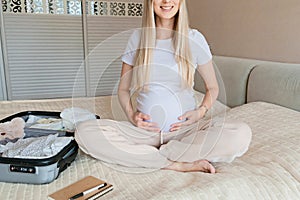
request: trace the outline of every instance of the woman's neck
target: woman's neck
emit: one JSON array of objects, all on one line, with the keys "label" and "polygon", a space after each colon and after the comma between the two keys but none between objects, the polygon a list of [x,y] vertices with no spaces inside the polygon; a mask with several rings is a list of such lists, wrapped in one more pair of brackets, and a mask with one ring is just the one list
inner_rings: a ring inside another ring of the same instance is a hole
[{"label": "woman's neck", "polygon": [[172,37],[173,36],[174,24],[175,19],[174,18],[170,19],[162,19],[158,17],[156,17],[156,31],[157,29],[156,34],[156,38],[159,39],[167,39]]}]

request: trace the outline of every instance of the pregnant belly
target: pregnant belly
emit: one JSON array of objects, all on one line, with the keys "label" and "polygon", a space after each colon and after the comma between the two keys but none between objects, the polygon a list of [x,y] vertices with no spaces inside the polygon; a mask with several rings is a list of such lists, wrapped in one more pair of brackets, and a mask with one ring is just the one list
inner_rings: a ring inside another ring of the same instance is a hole
[{"label": "pregnant belly", "polygon": [[195,100],[191,94],[171,94],[168,92],[149,92],[145,94],[140,94],[137,100],[137,107],[139,111],[149,115],[151,117],[150,121],[155,122],[159,125],[160,129],[165,132],[169,132],[171,125],[177,122],[179,122],[178,117],[185,113],[186,111],[194,109],[195,105]]}]

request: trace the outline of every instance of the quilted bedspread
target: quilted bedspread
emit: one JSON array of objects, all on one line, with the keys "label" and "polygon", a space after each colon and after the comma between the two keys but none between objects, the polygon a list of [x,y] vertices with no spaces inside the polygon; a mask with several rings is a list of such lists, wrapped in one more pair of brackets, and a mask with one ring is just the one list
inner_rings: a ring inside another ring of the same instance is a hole
[{"label": "quilted bedspread", "polygon": [[[209,174],[197,172],[184,173],[166,170],[152,170],[127,168],[108,164],[90,157],[81,152],[69,168],[62,172],[56,180],[48,184],[39,185],[8,183],[0,183],[0,199],[15,200],[40,200],[47,199],[47,195],[88,175],[92,175],[105,180],[114,185],[114,190],[105,195],[100,199],[136,199],[140,200],[147,199],[207,199],[211,200],[216,199],[252,199],[300,199],[300,113],[280,106],[261,102],[254,102],[228,110],[225,116],[230,119],[239,119],[249,124],[253,132],[253,136],[249,151],[243,156],[230,163],[215,163],[217,174]],[[74,106],[74,102],[69,99],[61,99],[57,100],[0,102],[0,118],[25,110],[51,110],[60,111],[65,108]],[[114,118],[115,114],[110,110],[112,97],[103,97],[90,100],[78,101],[75,106],[90,108],[90,104],[94,105],[95,112],[103,118]]]}]

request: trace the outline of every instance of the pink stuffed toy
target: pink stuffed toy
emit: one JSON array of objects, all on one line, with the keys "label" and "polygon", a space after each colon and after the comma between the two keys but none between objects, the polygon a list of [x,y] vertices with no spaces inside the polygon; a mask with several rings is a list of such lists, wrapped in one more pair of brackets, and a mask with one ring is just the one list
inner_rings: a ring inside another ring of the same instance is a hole
[{"label": "pink stuffed toy", "polygon": [[17,117],[8,122],[0,123],[0,141],[3,140],[5,140],[7,138],[12,140],[13,139],[18,138],[22,138],[25,136],[24,129],[25,125],[25,121],[21,118]]}]

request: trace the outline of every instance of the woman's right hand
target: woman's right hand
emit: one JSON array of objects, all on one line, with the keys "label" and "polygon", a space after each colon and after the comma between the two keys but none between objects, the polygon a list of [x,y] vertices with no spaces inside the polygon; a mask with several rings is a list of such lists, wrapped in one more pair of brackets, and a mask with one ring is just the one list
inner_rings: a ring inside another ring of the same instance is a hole
[{"label": "woman's right hand", "polygon": [[150,116],[141,112],[138,111],[133,114],[133,116],[131,122],[138,127],[144,129],[148,131],[155,132],[160,132],[160,128],[159,128],[157,123],[148,121],[151,119]]}]

